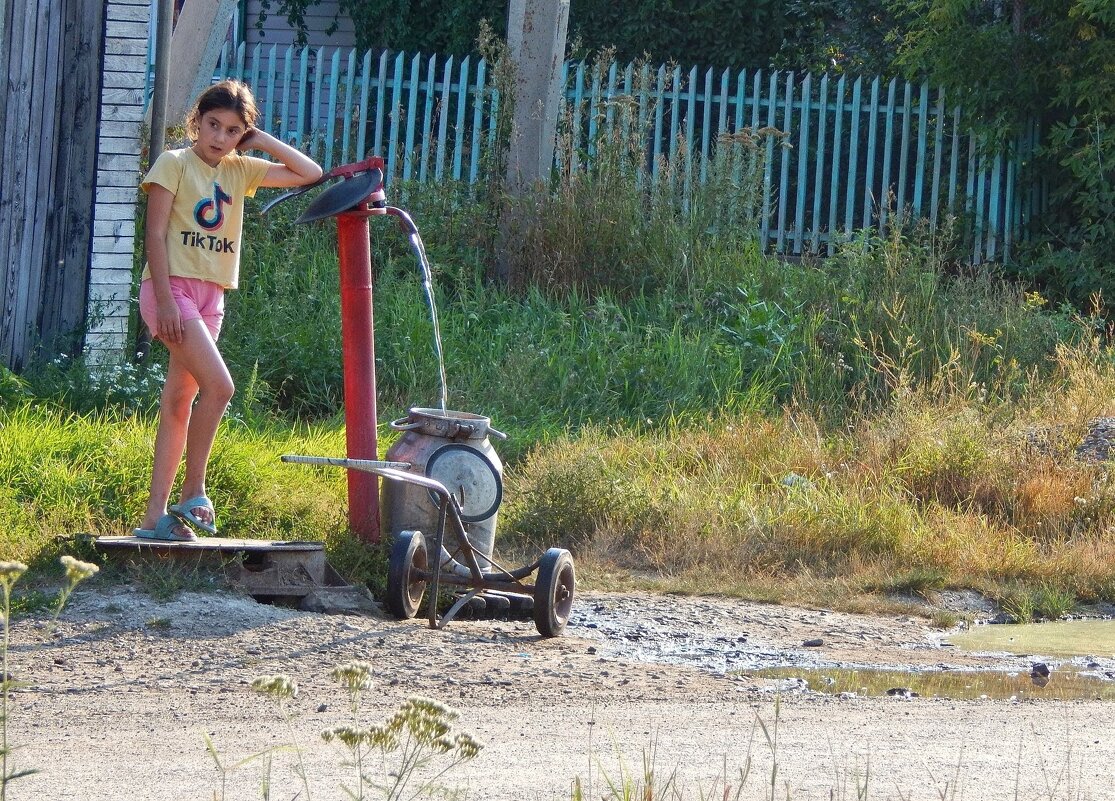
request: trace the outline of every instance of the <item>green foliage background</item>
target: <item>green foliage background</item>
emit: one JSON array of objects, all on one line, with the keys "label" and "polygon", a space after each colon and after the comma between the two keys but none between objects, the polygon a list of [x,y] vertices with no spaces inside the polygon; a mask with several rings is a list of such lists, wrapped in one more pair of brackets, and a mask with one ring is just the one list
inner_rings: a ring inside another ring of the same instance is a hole
[{"label": "green foliage background", "polygon": [[[703,0],[572,0],[568,35],[573,58],[612,47],[619,62],[641,58],[713,67],[765,68],[905,77],[948,88],[953,101],[960,101],[969,124],[996,153],[1016,145],[1019,136],[1035,119],[1042,127],[1041,145],[1021,176],[1046,192],[1050,207],[1039,217],[1028,221],[1031,251],[1016,259],[1015,273],[1056,298],[1087,306],[1096,292],[1108,299],[1115,293],[1115,275],[1108,255],[1115,246],[1115,54],[1115,4],[1107,0],[799,0]],[[506,35],[507,0],[483,0],[468,4],[439,0],[341,0],[341,9],[354,20],[359,48],[454,53],[474,51],[482,20],[488,20],[497,36]],[[320,0],[269,0],[263,12],[284,14],[298,27],[307,8]]]},{"label": "green foliage background", "polygon": [[[727,67],[779,65],[795,69],[847,69],[884,72],[894,54],[889,35],[897,17],[885,0],[755,0],[745,3],[723,0],[571,0],[568,41],[587,53],[614,47],[619,60],[634,60],[645,55],[653,60]],[[487,20],[497,36],[506,36],[508,0],[478,0],[469,4],[444,0],[340,0],[339,9],[353,21],[358,48],[460,54],[475,51],[481,20]],[[305,32],[305,12],[321,0],[262,0],[259,21],[273,13],[284,17],[297,29]]]},{"label": "green foliage background", "polygon": [[1009,4],[976,3],[969,0],[891,0],[891,7],[906,14],[910,25],[894,33],[898,45],[894,65],[909,76],[947,86],[964,107],[968,122],[991,148],[1009,146],[1036,119],[1044,131],[1041,145],[1024,178],[1035,181],[1049,191],[1050,210],[1031,224],[1036,249],[1019,260],[1029,262],[1022,274],[1081,305],[1097,291],[1109,299],[1115,291],[1109,255],[1115,243],[1115,43],[1115,4],[1107,0],[1017,0]]}]

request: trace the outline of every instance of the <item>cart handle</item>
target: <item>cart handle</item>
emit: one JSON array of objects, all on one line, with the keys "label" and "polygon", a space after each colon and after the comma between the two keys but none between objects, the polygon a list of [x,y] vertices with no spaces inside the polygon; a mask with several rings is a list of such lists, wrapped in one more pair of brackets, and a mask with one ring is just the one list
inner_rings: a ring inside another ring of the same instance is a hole
[{"label": "cart handle", "polygon": [[409,462],[395,462],[387,461],[292,455],[287,454],[280,457],[281,461],[287,463],[313,464],[338,467],[372,473],[391,480],[395,480],[420,486],[434,492],[439,498],[452,504],[453,508],[460,514],[460,507],[456,497],[440,481],[408,471],[412,466]]},{"label": "cart handle", "polygon": [[281,455],[280,460],[285,463],[295,463],[321,465],[354,469],[366,472],[377,472],[383,469],[409,469],[412,465],[408,462],[375,460],[351,459],[332,457],[303,456],[298,455]]}]

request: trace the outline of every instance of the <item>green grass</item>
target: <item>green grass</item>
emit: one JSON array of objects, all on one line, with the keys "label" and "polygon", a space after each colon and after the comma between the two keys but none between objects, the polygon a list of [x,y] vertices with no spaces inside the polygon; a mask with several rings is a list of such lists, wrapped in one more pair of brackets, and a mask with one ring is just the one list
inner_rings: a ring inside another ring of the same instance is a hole
[{"label": "green grass", "polygon": [[[100,412],[77,415],[41,405],[23,405],[0,411],[0,518],[6,521],[0,536],[0,557],[35,563],[88,546],[81,544],[91,536],[127,534],[141,517],[149,484],[155,425],[151,418]],[[265,537],[278,540],[319,539],[342,526],[345,506],[344,473],[281,464],[278,457],[284,453],[343,453],[343,431],[332,425],[315,428],[268,425],[254,430],[230,420],[218,435],[208,484],[225,534],[236,537]]]},{"label": "green grass", "polygon": [[[588,581],[854,605],[946,587],[976,587],[1031,617],[1056,615],[1079,601],[1115,598],[1115,487],[1103,466],[1079,462],[1072,451],[1093,417],[1114,413],[1115,369],[1102,321],[1048,303],[987,267],[959,268],[947,225],[935,231],[898,226],[844,243],[833,258],[786,263],[760,254],[755,245],[747,176],[760,174],[762,147],[741,138],[722,141],[707,162],[710,184],[684,209],[673,201],[686,167],[664,164],[657,179],[635,178],[627,142],[602,142],[601,170],[590,176],[560,175],[551,191],[513,201],[458,185],[392,187],[422,229],[433,262],[452,407],[488,415],[511,439],[497,446],[507,468],[499,547],[510,552],[560,544],[574,551]],[[354,544],[346,532],[344,473],[279,464],[280,453],[343,454],[339,285],[332,222],[296,227],[297,202],[264,218],[249,213],[241,290],[230,294],[221,345],[239,389],[213,455],[209,486],[226,533],[236,536],[323,540],[340,566],[375,584],[383,573],[383,553]],[[146,495],[162,349],[151,364],[97,376],[70,359],[47,361],[19,377],[0,374],[0,517],[0,557],[39,560],[59,552],[58,537],[126,532],[138,518]],[[431,324],[413,255],[393,224],[373,218],[377,389],[383,450],[395,435],[384,424],[412,406],[433,406],[438,393]],[[499,244],[499,222],[506,213],[523,225],[509,252]],[[502,257],[513,260],[510,286],[489,280]]]},{"label": "green grass", "polygon": [[[703,425],[662,426],[653,431],[585,430],[540,445],[510,474],[501,525],[507,537],[540,546],[547,543],[570,548],[578,558],[664,578],[667,585],[692,591],[720,590],[762,597],[769,584],[782,584],[785,597],[821,601],[823,593],[841,587],[841,594],[926,594],[943,587],[970,587],[1025,605],[1027,617],[1061,615],[1078,599],[1112,599],[1115,559],[1108,532],[1115,521],[1115,507],[1108,500],[1112,482],[1104,466],[1079,463],[1069,455],[1058,461],[1027,450],[1024,433],[1035,423],[1028,418],[997,422],[1004,409],[955,406],[929,413],[924,406],[867,419],[853,431],[824,431],[806,415],[776,417],[756,412],[718,418]],[[965,418],[984,443],[979,451],[943,450],[931,481],[912,481],[904,468],[909,452],[945,441],[956,420]],[[1049,513],[1036,520],[1029,510],[1044,475],[1050,479],[1042,492],[1061,493],[1059,518]],[[1073,502],[1076,492],[1087,492],[1091,503]]]}]

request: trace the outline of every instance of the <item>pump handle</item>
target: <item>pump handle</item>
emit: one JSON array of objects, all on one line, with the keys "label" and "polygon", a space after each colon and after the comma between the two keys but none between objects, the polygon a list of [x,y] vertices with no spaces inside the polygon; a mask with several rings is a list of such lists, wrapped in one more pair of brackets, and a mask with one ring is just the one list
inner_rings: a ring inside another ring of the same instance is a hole
[{"label": "pump handle", "polygon": [[381,157],[369,156],[361,161],[337,166],[325,173],[315,182],[298,187],[274,198],[262,207],[261,214],[265,214],[279,204],[298,196],[331,180],[339,178],[350,179],[362,173],[377,169],[383,174],[385,163]]}]

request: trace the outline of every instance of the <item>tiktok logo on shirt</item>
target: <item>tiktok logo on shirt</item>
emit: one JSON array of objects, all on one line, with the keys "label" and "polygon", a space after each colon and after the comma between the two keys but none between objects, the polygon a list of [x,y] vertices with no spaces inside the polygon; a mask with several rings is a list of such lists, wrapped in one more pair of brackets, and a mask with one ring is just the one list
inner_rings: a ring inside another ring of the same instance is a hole
[{"label": "tiktok logo on shirt", "polygon": [[204,229],[208,231],[218,230],[223,224],[224,220],[223,207],[233,202],[231,196],[224,192],[218,183],[214,182],[214,196],[210,198],[202,198],[195,207],[194,214],[196,222]]}]

